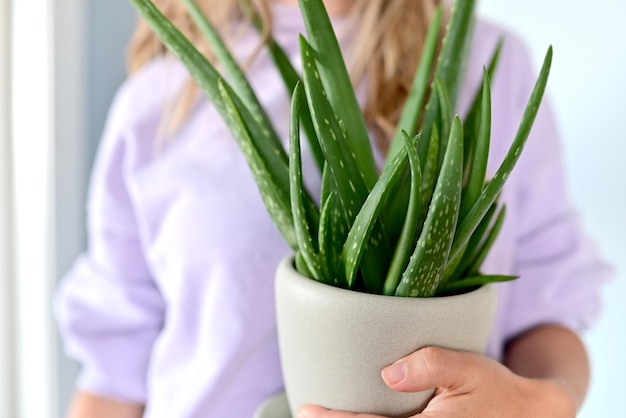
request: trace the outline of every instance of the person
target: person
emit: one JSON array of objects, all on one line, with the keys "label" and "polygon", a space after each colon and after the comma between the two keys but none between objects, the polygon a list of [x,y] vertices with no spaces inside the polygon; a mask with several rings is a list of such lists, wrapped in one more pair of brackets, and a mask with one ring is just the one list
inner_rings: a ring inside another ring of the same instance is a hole
[{"label": "person", "polygon": [[[133,39],[130,62],[133,71],[115,97],[93,170],[88,205],[89,246],[62,281],[56,299],[56,313],[66,352],[83,366],[69,414],[70,418],[250,417],[264,400],[282,390],[274,310],[273,281],[275,265],[290,252],[267,214],[243,156],[213,106],[198,95],[185,70],[166,51],[141,21]],[[508,213],[499,237],[482,270],[491,273],[520,275],[517,281],[498,285],[500,306],[486,356],[427,347],[384,369],[381,378],[395,391],[437,390],[423,417],[572,417],[583,402],[589,379],[588,357],[578,333],[588,327],[600,308],[599,287],[610,273],[583,232],[567,197],[557,130],[548,103],[543,103],[524,153],[502,194]],[[418,59],[427,24],[438,0],[325,0],[355,80],[358,94],[374,138],[387,138],[395,123]],[[492,174],[511,142],[536,76],[522,43],[496,26],[479,21],[476,26],[458,109],[463,115],[482,77],[482,71],[501,35],[506,37],[499,66],[493,81],[492,146],[489,169]],[[259,47],[263,39],[247,22],[236,0],[205,0],[200,3],[230,41],[235,56],[246,65],[248,77],[282,138],[288,139],[289,98],[268,53]],[[305,31],[296,0],[259,0],[254,3],[273,34],[298,69],[297,34]],[[210,55],[180,2],[157,1],[158,5],[203,51]],[[310,406],[302,408],[298,416],[342,418],[357,415]],[[315,191],[319,183],[311,155],[304,149],[306,175]],[[374,145],[380,162],[387,144],[380,140]]]}]

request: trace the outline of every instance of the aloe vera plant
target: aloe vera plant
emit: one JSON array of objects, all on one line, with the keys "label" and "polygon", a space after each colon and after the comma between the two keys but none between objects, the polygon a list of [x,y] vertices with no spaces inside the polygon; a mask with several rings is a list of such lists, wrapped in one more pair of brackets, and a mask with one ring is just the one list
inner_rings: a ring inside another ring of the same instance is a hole
[{"label": "aloe vera plant", "polygon": [[[287,153],[242,71],[230,54],[215,29],[192,0],[183,1],[211,45],[228,76],[228,83],[214,67],[159,11],[150,0],[130,0],[171,52],[180,60],[226,121],[246,157],[269,213],[295,254],[296,267],[303,274],[324,283],[367,292],[399,296],[428,297],[463,291],[491,282],[510,280],[516,277],[481,275],[480,268],[502,225],[505,212],[497,198],[520,156],[538,110],[547,82],[552,56],[550,47],[510,149],[496,173],[490,180],[486,178],[491,119],[490,80],[496,68],[500,49],[499,44],[484,74],[483,82],[464,121],[454,113],[472,33],[476,0],[456,0],[440,51],[436,57],[442,18],[439,10],[433,18],[413,84],[384,165],[379,173],[375,165],[367,128],[350,81],[340,49],[322,0],[299,0],[308,36],[299,38],[303,75],[297,74],[278,45],[271,38],[268,46],[291,97],[290,149]],[[317,203],[303,186],[300,135],[301,130],[305,132],[322,177],[321,200]]]}]

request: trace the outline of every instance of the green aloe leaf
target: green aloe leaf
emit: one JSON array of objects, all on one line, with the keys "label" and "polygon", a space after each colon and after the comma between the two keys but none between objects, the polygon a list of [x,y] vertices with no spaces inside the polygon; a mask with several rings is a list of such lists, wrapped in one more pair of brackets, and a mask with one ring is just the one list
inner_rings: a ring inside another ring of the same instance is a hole
[{"label": "green aloe leaf", "polygon": [[334,184],[334,180],[331,173],[327,163],[325,162],[322,172],[321,189],[320,196],[320,202],[325,202],[328,197],[331,193],[336,192]]},{"label": "green aloe leaf", "polygon": [[469,162],[471,168],[465,171],[469,173],[466,187],[463,192],[460,216],[462,220],[469,210],[474,204],[480,195],[484,187],[485,183],[490,143],[491,129],[491,93],[489,75],[485,69],[483,77],[483,83],[480,118],[480,127],[476,141],[472,141],[475,145],[472,158]]},{"label": "green aloe leaf", "polygon": [[423,169],[421,195],[420,216],[418,225],[423,225],[426,217],[436,184],[439,165],[438,164],[439,149],[441,142],[439,138],[439,131],[436,125],[431,132],[431,137],[425,164]]},{"label": "green aloe leaf", "polygon": [[189,40],[184,37],[150,0],[130,0],[142,17],[147,22],[158,37],[170,51],[189,71],[191,75],[208,97],[211,102],[213,102],[220,111],[224,111],[221,101],[221,96],[218,88],[217,81],[221,77],[218,71],[214,67],[193,45]]},{"label": "green aloe leaf", "polygon": [[294,258],[296,270],[306,277],[311,277],[312,275],[310,271],[309,272],[308,267],[302,255],[301,251],[297,250],[295,252]]},{"label": "green aloe leaf", "polygon": [[322,0],[298,0],[313,53],[318,63],[318,73],[326,90],[330,104],[335,111],[338,119],[345,125],[349,147],[355,155],[358,166],[369,190],[377,180],[378,174],[366,125],[346,68],[341,51],[330,20]]},{"label": "green aloe leaf", "polygon": [[[365,201],[361,207],[349,232],[342,251],[342,259],[345,269],[345,276],[349,285],[353,284],[357,269],[365,250],[367,240],[370,239],[372,231],[385,204],[391,192],[400,180],[401,180],[406,168],[406,159],[407,153],[404,151],[398,153],[394,159],[385,168]],[[412,146],[410,139],[407,139],[410,148]]]},{"label": "green aloe leaf", "polygon": [[[420,109],[423,105],[425,96],[428,92],[428,81],[433,71],[433,62],[439,42],[439,30],[441,26],[441,11],[437,10],[428,29],[423,51],[410,94],[404,108],[387,157],[388,162],[402,147],[403,143],[400,139],[402,130],[413,133],[417,128],[416,124],[422,116]],[[460,42],[464,36],[470,37],[470,26],[471,15],[473,7],[473,0],[465,3],[464,7],[455,8],[450,23],[448,34],[442,45],[442,51],[438,60],[435,76],[439,78],[445,86],[445,81],[455,79],[463,76],[463,65],[453,65],[458,61],[449,59],[458,54],[466,54],[461,50],[468,49],[468,44]],[[439,96],[431,93],[425,112],[424,120],[419,130],[422,137],[418,150],[419,159],[423,165],[429,164],[431,153],[436,150],[441,151],[437,158],[442,157],[445,150],[445,145],[439,144],[439,140],[447,140],[447,130],[450,125],[441,123]],[[403,185],[399,193],[394,195],[394,200],[389,213],[384,214],[385,225],[390,237],[396,237],[401,228],[401,221],[404,217],[404,210],[407,204],[407,187]],[[428,174],[434,169],[435,174],[439,170],[438,165],[440,161],[436,161],[434,165],[421,167],[424,175],[424,187],[422,195],[423,206],[421,220],[424,220],[434,185],[434,179]],[[430,90],[434,90],[434,81]],[[453,105],[448,99],[449,107]],[[444,63],[443,56],[447,57]],[[438,134],[432,133],[436,130]],[[448,111],[451,118],[452,114]]]},{"label": "green aloe leaf", "polygon": [[552,46],[547,53],[538,78],[524,113],[519,127],[513,142],[503,162],[477,201],[462,221],[457,231],[457,236],[451,250],[451,257],[454,258],[464,247],[475,229],[498,196],[520,156],[530,132],[541,103],[549,75],[552,58]]},{"label": "green aloe leaf", "polygon": [[206,17],[197,5],[194,0],[183,0],[185,6],[193,19],[204,36],[211,46],[218,60],[222,65],[230,80],[229,84],[233,89],[261,128],[259,131],[263,138],[272,146],[275,156],[269,156],[274,160],[273,164],[286,164],[288,158],[284,150],[282,143],[277,134],[268,116],[249,83],[243,71],[228,49],[215,28]]},{"label": "green aloe leaf", "polygon": [[491,206],[470,238],[466,246],[454,259],[450,258],[443,275],[443,286],[449,281],[457,280],[462,277],[467,275],[468,268],[477,257],[483,243],[488,233],[499,202],[495,201]]},{"label": "green aloe leaf", "polygon": [[[288,89],[289,94],[291,95],[297,83],[301,81],[298,73],[291,64],[290,60],[285,52],[269,33],[267,40],[267,47]],[[250,0],[239,0],[240,3],[244,12],[250,19],[252,23],[261,35],[263,31],[262,20],[255,10]]]},{"label": "green aloe leaf", "polygon": [[[302,97],[303,103],[300,115],[302,129],[306,136],[312,155],[321,174],[324,166],[324,157],[320,147],[318,139],[316,135],[308,104],[306,102],[306,97]],[[272,57],[282,77],[288,91],[292,92],[298,82],[301,82],[301,79],[284,52],[271,38],[270,40],[269,49]]]},{"label": "green aloe leaf", "polygon": [[290,177],[290,199],[295,231],[298,242],[298,246],[303,257],[313,278],[319,281],[322,280],[321,266],[314,240],[308,223],[304,201],[304,192],[300,146],[300,128],[299,124],[300,104],[300,99],[302,92],[301,84],[297,84],[293,94],[291,108],[290,139],[289,171]]},{"label": "green aloe leaf", "polygon": [[[466,173],[466,178],[471,168],[470,159],[473,155],[475,142],[473,138],[477,137],[479,133],[482,107],[483,86],[482,83],[480,87],[476,92],[472,101],[472,104],[468,113],[464,120],[464,134],[465,138],[464,147],[464,165]],[[494,51],[490,59],[487,71],[489,80],[493,80],[494,76],[499,60],[504,40],[500,38]]]},{"label": "green aloe leaf", "polygon": [[318,69],[312,50],[304,38],[300,36],[300,45],[302,56],[305,90],[311,110],[315,129],[327,164],[327,168],[332,178],[340,200],[345,210],[349,225],[353,222],[360,207],[367,197],[368,191],[366,184],[357,164],[355,155],[351,151],[348,145],[342,129],[337,119],[332,106],[328,101],[327,93],[320,80]]},{"label": "green aloe leaf", "polygon": [[502,227],[506,213],[506,208],[504,205],[498,214],[498,215],[486,238],[476,255],[472,259],[470,266],[466,275],[471,276],[479,274],[479,270],[490,251]]},{"label": "green aloe leaf", "polygon": [[[286,53],[269,33],[267,41],[267,48],[281,76],[289,95],[291,95],[297,83],[302,81],[300,76],[291,63]],[[316,136],[308,106],[304,102],[301,111],[301,127],[307,137],[309,146],[320,173],[322,172],[324,164],[324,158]],[[249,0],[243,0],[241,3],[244,11],[247,14],[258,31],[262,32],[262,24],[261,20],[254,10]],[[300,100],[307,101],[304,97]]]},{"label": "green aloe leaf", "polygon": [[465,72],[465,68],[470,46],[473,38],[474,15],[474,11],[476,7],[476,0],[454,1],[451,17],[443,42],[443,46],[438,59],[438,66],[436,71],[436,75],[447,88],[449,94],[450,104],[452,109],[456,108],[456,104]]},{"label": "green aloe leaf", "polygon": [[320,261],[322,268],[324,280],[326,283],[341,287],[348,287],[347,282],[343,274],[343,269],[339,267],[340,265],[342,243],[346,236],[348,228],[343,218],[336,193],[332,191],[323,202],[320,217],[319,235]]},{"label": "green aloe leaf", "polygon": [[[455,109],[461,83],[465,73],[464,69],[472,38],[472,32],[476,0],[468,0],[455,2],[439,56],[437,62],[435,76],[441,80],[442,84],[446,86],[449,97],[450,108]],[[423,164],[426,159],[432,130],[440,117],[440,113],[438,96],[431,94],[426,107],[426,111],[421,129],[423,139],[418,148],[418,154]],[[440,147],[441,152],[446,147]]]},{"label": "green aloe leaf", "polygon": [[[333,108],[328,101],[328,96],[321,81],[313,51],[305,39],[300,36],[300,47],[302,55],[304,83],[317,135],[320,141],[320,145],[324,154],[329,172],[332,177],[337,195],[343,209],[343,213],[348,225],[352,224],[368,194],[368,190],[361,172],[356,162],[356,157],[348,145],[342,128],[334,113]],[[390,256],[390,251],[385,236],[382,225],[378,222],[374,228],[367,250],[368,256],[363,259],[362,265],[363,281],[368,291],[376,292],[381,289],[386,265]]]},{"label": "green aloe leaf", "polygon": [[438,167],[443,159],[444,153],[447,148],[447,142],[453,117],[453,112],[451,105],[448,91],[442,81],[439,77],[435,77],[434,84],[434,88],[438,101],[440,113],[440,117],[439,130],[440,128],[439,137],[441,142],[439,146]]},{"label": "green aloe leaf", "polygon": [[216,30],[197,5],[194,0],[182,0],[192,18],[204,36],[211,46],[218,60],[222,65],[230,81],[229,83],[233,89],[249,110],[252,115],[257,121],[267,132],[267,137],[276,143],[273,145],[280,150],[280,156],[287,161],[287,157],[283,150],[282,145],[270,120],[249,83],[243,71],[228,49]]},{"label": "green aloe leaf", "polygon": [[221,96],[221,102],[225,108],[226,119],[244,154],[260,190],[269,213],[287,242],[293,249],[297,249],[298,245],[292,217],[288,191],[278,185],[275,178],[272,174],[272,167],[259,151],[244,123],[240,111],[233,98],[234,93],[229,90],[224,82],[220,79],[218,86]]},{"label": "green aloe leaf", "polygon": [[386,165],[401,150],[404,145],[401,134],[405,131],[410,133],[416,131],[428,90],[432,69],[436,54],[442,20],[442,10],[439,6],[433,16],[429,26],[419,63],[410,91],[405,104],[386,158]]},{"label": "green aloe leaf", "polygon": [[419,231],[419,221],[421,198],[421,187],[422,183],[421,174],[421,166],[416,148],[405,132],[403,138],[410,165],[410,189],[409,202],[403,227],[395,249],[393,257],[385,280],[384,289],[384,295],[394,295],[401,278],[403,272],[407,266],[409,258],[414,249],[415,239]]},{"label": "green aloe leaf", "polygon": [[340,267],[342,246],[348,233],[349,227],[335,189],[334,180],[326,163],[322,173],[321,197],[322,207],[320,217],[319,242],[320,252],[320,256],[323,266],[328,266],[328,273],[325,277],[332,279],[330,283],[339,286],[348,287],[344,275],[344,269]]},{"label": "green aloe leaf", "polygon": [[447,148],[442,166],[424,226],[414,252],[406,269],[396,292],[396,296],[425,297],[430,297],[434,295],[438,287],[440,278],[447,260],[454,236],[461,196],[461,186],[463,170],[462,164],[463,154],[463,138],[462,125],[459,117],[455,117],[451,130]]},{"label": "green aloe leaf", "polygon": [[491,275],[482,275],[478,276],[469,277],[459,280],[447,283],[444,289],[443,288],[441,294],[447,294],[462,291],[467,289],[476,288],[491,283],[511,281],[516,279],[520,276]]}]

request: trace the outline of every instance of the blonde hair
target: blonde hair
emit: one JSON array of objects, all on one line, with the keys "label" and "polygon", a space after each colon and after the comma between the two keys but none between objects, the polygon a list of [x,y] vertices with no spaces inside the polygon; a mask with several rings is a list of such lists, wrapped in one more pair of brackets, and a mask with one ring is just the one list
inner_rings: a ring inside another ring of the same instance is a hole
[{"label": "blonde hair", "polygon": [[[353,55],[349,70],[354,84],[367,79],[367,97],[364,109],[365,120],[376,131],[379,147],[384,151],[399,119],[402,107],[409,92],[422,49],[428,25],[440,0],[357,0],[350,16],[358,21],[351,38]],[[236,41],[235,34],[238,27],[231,22],[238,22],[244,25],[250,24],[238,0],[200,0],[199,4],[208,18],[232,41]],[[166,50],[144,21],[139,20],[129,48],[128,69],[131,74],[137,71],[154,58],[168,54]],[[192,21],[181,1],[173,0],[153,0],[159,9],[211,60],[215,61],[209,47]],[[260,43],[265,42],[272,26],[271,13],[269,3],[276,0],[245,0],[250,2],[254,10],[261,17],[263,30]],[[191,87],[186,89],[176,109],[172,121],[179,124],[184,120],[197,96],[198,87]]]}]

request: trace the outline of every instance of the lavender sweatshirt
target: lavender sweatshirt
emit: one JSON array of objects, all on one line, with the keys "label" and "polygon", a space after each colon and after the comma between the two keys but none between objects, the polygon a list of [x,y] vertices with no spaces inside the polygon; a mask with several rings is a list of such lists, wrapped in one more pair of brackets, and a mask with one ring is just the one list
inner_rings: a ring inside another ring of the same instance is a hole
[{"label": "lavender sweatshirt", "polygon": [[[163,141],[162,121],[188,77],[184,69],[171,59],[156,60],[123,84],[112,105],[92,175],[88,203],[89,249],[79,257],[62,282],[57,292],[56,313],[67,354],[84,365],[78,386],[83,390],[111,398],[147,404],[145,418],[249,417],[264,399],[282,389],[274,310],[273,277],[276,264],[290,252],[269,218],[241,152],[213,107],[202,100],[175,136]],[[525,151],[503,193],[507,214],[503,229],[482,270],[486,273],[520,275],[519,281],[498,285],[500,297],[497,318],[488,350],[488,355],[499,359],[506,340],[541,323],[561,324],[576,330],[585,329],[599,309],[598,290],[608,271],[583,233],[567,198],[557,131],[548,107],[544,102]],[[507,36],[499,70],[493,81],[493,118],[490,172],[494,173],[512,140],[536,77],[524,48],[513,37]],[[249,70],[250,79],[282,138],[287,138],[289,106],[287,95],[268,55],[263,51]],[[502,31],[479,22],[468,68],[468,81],[458,109],[462,114],[482,76],[482,71]],[[297,6],[275,4],[275,36],[298,68],[297,34],[305,32]],[[257,44],[257,36],[251,32],[240,41],[235,52],[243,60]],[[305,148],[305,169],[310,189],[319,190],[319,177]],[[338,32],[345,21],[335,20]]]}]

